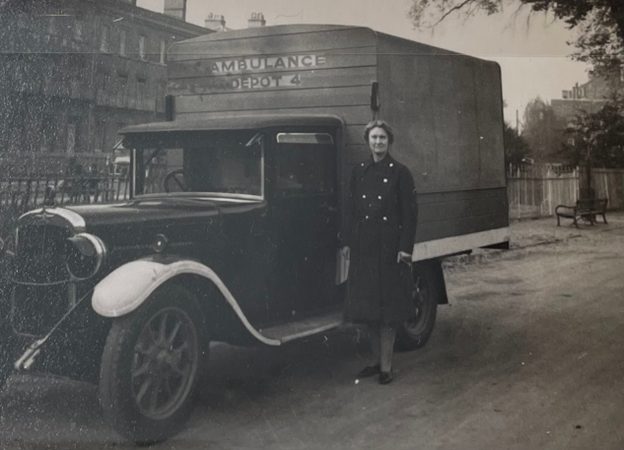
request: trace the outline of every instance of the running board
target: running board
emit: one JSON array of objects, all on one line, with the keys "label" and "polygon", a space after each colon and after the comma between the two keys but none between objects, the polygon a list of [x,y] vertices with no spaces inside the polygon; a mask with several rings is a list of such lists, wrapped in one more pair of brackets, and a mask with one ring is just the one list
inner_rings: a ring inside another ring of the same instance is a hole
[{"label": "running board", "polygon": [[321,333],[339,327],[343,322],[343,311],[338,311],[321,316],[315,316],[299,321],[260,330],[259,331],[264,337],[280,341],[282,344],[290,341]]}]

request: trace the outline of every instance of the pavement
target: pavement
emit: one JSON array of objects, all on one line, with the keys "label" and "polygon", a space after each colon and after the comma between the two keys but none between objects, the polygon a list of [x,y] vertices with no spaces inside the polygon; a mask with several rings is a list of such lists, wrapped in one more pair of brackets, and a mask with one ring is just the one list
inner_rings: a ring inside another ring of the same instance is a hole
[{"label": "pavement", "polygon": [[[510,251],[516,251],[550,244],[563,243],[573,240],[585,238],[591,240],[603,238],[605,233],[612,233],[624,228],[624,212],[616,211],[607,213],[607,224],[602,223],[602,218],[598,219],[598,223],[594,225],[581,221],[577,229],[569,219],[561,219],[561,226],[557,226],[556,217],[516,220],[510,222]],[[466,264],[472,264],[486,261],[505,255],[509,250],[476,249],[469,255],[463,255],[445,259],[444,267],[449,269]]]},{"label": "pavement", "polygon": [[561,219],[561,226],[557,227],[557,221],[555,217],[550,217],[532,220],[526,220],[514,221],[510,224],[511,236],[511,248],[524,248],[536,245],[559,242],[599,233],[611,232],[617,229],[624,228],[624,212],[607,212],[608,225],[601,222],[602,218],[598,219],[598,223],[594,225],[585,222],[581,222],[578,229],[573,225],[571,220],[567,219]]}]

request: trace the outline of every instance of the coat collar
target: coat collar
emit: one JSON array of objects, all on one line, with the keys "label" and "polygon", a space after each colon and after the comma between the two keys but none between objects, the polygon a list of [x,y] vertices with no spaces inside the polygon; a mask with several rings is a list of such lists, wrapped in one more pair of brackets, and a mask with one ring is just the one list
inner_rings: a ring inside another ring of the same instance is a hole
[{"label": "coat collar", "polygon": [[391,168],[396,166],[397,164],[396,160],[390,155],[389,151],[384,158],[384,159],[375,164],[374,160],[372,155],[365,161],[361,163],[362,169],[365,171],[369,169],[373,165],[377,164],[382,167],[387,168]]}]

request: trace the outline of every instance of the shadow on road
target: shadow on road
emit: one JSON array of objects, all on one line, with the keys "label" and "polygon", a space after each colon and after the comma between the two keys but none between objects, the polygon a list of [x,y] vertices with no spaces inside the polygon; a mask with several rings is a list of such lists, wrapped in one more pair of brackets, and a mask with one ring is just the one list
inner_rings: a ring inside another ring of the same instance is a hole
[{"label": "shadow on road", "polygon": [[[210,371],[200,382],[197,408],[186,429],[176,438],[154,447],[164,449],[247,448],[248,439],[259,439],[257,448],[272,447],[277,435],[284,438],[282,445],[305,437],[322,445],[325,436],[316,441],[307,424],[328,421],[340,427],[345,439],[355,442],[359,432],[354,419],[352,431],[349,419],[363,409],[394,408],[392,400],[396,396],[398,408],[404,401],[411,414],[420,415],[411,397],[420,399],[431,406],[469,390],[475,379],[506,366],[507,377],[517,367],[515,363],[526,350],[518,333],[494,335],[504,323],[495,311],[484,314],[481,302],[474,302],[471,313],[464,313],[463,309],[441,308],[441,317],[431,343],[425,349],[415,352],[400,353],[395,356],[396,379],[391,388],[379,386],[375,379],[355,380],[355,374],[369,362],[368,338],[360,331],[352,328],[291,343],[279,348],[244,348],[218,344],[212,344]],[[127,449],[135,447],[115,434],[103,420],[99,404],[97,386],[58,378],[20,375],[12,377],[0,396],[0,447],[4,450]],[[240,430],[249,430],[256,438],[242,437]]]}]

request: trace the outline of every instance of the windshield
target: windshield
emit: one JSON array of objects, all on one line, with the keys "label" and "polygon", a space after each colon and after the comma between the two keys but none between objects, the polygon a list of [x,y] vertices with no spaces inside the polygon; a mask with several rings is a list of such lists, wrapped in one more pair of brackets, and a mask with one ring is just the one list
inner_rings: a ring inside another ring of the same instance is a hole
[{"label": "windshield", "polygon": [[136,195],[171,193],[193,193],[240,194],[256,196],[263,196],[261,135],[253,131],[232,131],[228,132],[204,132],[181,141],[177,139],[174,145],[142,149],[137,150],[137,164]]}]

